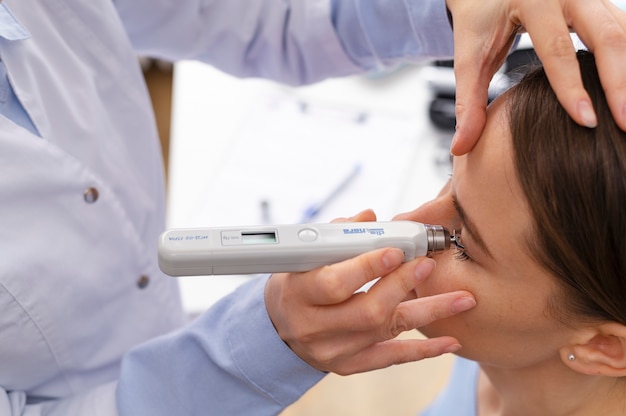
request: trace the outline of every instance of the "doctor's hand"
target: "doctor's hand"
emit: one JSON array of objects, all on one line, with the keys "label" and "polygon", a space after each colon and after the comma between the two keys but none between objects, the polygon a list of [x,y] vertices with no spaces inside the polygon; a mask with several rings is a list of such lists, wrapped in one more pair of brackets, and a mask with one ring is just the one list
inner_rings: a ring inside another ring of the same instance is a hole
[{"label": "doctor's hand", "polygon": [[[269,279],[265,291],[265,300],[268,312],[279,335],[297,355],[313,367],[319,370],[345,375],[377,369],[456,351],[461,347],[456,339],[451,337],[441,337],[429,339],[394,339],[397,335],[472,308],[476,304],[473,297],[469,292],[459,291],[416,300],[414,289],[418,283],[426,279],[435,267],[434,259],[420,258],[403,264],[403,253],[400,249],[388,248],[370,252],[346,261],[304,273],[287,273],[275,274]],[[368,291],[356,293],[364,284],[381,277]],[[370,211],[349,220],[354,221],[372,220]]]},{"label": "doctor's hand", "polygon": [[535,51],[542,62],[551,85],[564,108],[577,123],[594,128],[597,122],[589,97],[583,87],[574,48],[569,32],[570,28],[575,31],[591,52],[595,54],[601,80],[614,117],[620,127],[626,131],[626,65],[626,13],[607,0],[445,0],[453,19],[454,41],[454,67],[456,79],[456,105],[457,127],[451,150],[454,155],[464,154],[473,148],[485,125],[489,82],[494,74],[503,63],[517,33],[525,30],[530,35]]}]

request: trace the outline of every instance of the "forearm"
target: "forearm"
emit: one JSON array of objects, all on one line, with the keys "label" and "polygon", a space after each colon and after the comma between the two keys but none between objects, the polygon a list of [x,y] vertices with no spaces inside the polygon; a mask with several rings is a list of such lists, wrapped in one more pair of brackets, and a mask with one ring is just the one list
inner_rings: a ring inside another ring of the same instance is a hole
[{"label": "forearm", "polygon": [[117,0],[115,4],[134,48],[141,54],[164,57],[171,60],[190,59],[203,61],[235,76],[268,78],[289,84],[304,84],[314,82],[328,77],[352,74],[363,70],[349,59],[338,40],[331,21],[329,0],[230,0],[226,1],[204,0],[193,0],[182,2],[153,2],[149,0]]},{"label": "forearm", "polygon": [[212,0],[192,0],[185,2],[160,2],[156,5],[148,0],[117,0],[115,4],[132,43],[139,53],[163,57],[173,60],[186,59],[201,60],[235,76],[268,78],[289,84],[307,84],[331,77],[343,76],[398,63],[452,55],[452,34],[446,17],[444,0],[258,0],[254,2],[243,0],[216,1]]},{"label": "forearm", "polygon": [[453,56],[453,34],[449,23],[444,0],[332,0],[332,18],[341,42],[351,59],[362,68],[377,69],[393,66],[405,62],[437,58],[448,58]]},{"label": "forearm", "polygon": [[313,369],[296,356],[279,338],[266,312],[263,296],[266,279],[257,279],[224,298],[187,328],[144,345],[131,352],[124,360],[118,391],[118,398],[121,415],[149,414],[153,416],[179,414],[190,415],[205,414],[209,408],[212,414],[276,414],[294,401],[323,377],[323,373]]}]

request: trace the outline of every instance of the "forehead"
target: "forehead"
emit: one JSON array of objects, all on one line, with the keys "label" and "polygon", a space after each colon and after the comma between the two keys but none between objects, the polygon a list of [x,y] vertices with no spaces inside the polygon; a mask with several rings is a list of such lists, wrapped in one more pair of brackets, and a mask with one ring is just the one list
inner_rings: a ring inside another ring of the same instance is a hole
[{"label": "forehead", "polygon": [[466,155],[454,159],[453,189],[458,199],[479,230],[488,246],[492,247],[496,258],[497,252],[503,248],[509,250],[516,249],[519,253],[520,245],[524,241],[530,222],[529,211],[515,172],[506,103],[506,94],[493,102],[488,109],[486,126],[477,145]]},{"label": "forehead", "polygon": [[[506,96],[502,96],[495,100],[487,109],[487,119],[485,127],[477,144],[468,154],[454,159],[453,178],[465,184],[467,179],[471,179],[472,188],[481,183],[492,186],[490,194],[504,194],[511,196],[517,193],[518,189],[517,180],[513,167],[513,159],[510,130],[507,113]],[[472,192],[480,191],[484,187],[479,187]],[[498,192],[492,187],[498,185]]]}]

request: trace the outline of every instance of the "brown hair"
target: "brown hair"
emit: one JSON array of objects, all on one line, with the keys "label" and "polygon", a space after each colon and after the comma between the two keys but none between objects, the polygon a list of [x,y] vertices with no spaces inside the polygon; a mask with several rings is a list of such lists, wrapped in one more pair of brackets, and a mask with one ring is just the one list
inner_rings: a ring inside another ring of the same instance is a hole
[{"label": "brown hair", "polygon": [[528,237],[528,246],[532,255],[557,278],[564,290],[564,296],[558,296],[551,304],[560,319],[567,323],[573,311],[576,317],[615,321],[626,325],[626,135],[616,124],[610,113],[598,75],[593,54],[581,50],[577,55],[584,84],[591,97],[598,119],[598,127],[593,129],[579,126],[570,118],[559,104],[542,68],[534,69],[509,91],[510,121],[516,169],[523,190],[528,200],[535,226]]}]

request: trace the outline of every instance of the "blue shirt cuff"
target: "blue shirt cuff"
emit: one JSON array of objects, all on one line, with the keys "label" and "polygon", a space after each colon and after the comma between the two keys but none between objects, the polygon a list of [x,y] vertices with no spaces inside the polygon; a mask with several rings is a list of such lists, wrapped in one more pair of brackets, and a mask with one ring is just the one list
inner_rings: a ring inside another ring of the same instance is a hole
[{"label": "blue shirt cuff", "polygon": [[120,416],[146,414],[155,416],[180,414],[191,415],[211,413],[221,415],[243,415],[276,414],[295,401],[325,375],[304,362],[280,339],[267,313],[264,301],[264,289],[268,278],[258,278],[244,285],[218,302],[190,325],[178,331],[153,340],[131,351],[124,359],[117,394]]},{"label": "blue shirt cuff", "polygon": [[401,62],[449,58],[453,57],[453,35],[447,15],[445,0],[331,0],[331,18],[339,38],[348,56],[358,65],[365,69],[382,69],[395,66]]},{"label": "blue shirt cuff", "polygon": [[235,363],[249,381],[270,396],[277,402],[286,406],[297,400],[302,394],[324,377],[325,373],[314,369],[301,359],[281,340],[276,331],[267,312],[264,301],[264,291],[267,278],[260,278],[250,285],[249,290],[239,291],[230,313],[229,334],[232,356]]}]

